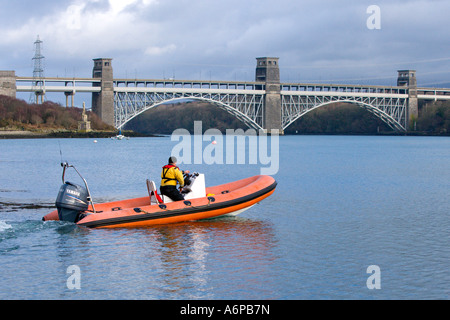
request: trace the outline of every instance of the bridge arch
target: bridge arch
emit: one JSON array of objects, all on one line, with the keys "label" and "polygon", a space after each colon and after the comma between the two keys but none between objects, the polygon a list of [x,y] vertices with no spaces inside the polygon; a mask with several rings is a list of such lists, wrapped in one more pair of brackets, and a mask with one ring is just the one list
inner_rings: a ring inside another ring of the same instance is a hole
[{"label": "bridge arch", "polygon": [[220,101],[215,100],[210,98],[202,97],[176,97],[159,101],[152,104],[149,104],[141,108],[140,108],[130,115],[124,117],[116,114],[121,108],[116,106],[116,103],[120,103],[117,99],[115,102],[115,114],[116,128],[119,129],[123,128],[126,124],[143,113],[149,110],[170,102],[179,101],[194,100],[201,101],[205,101],[220,108],[221,109],[226,111],[246,124],[250,128],[257,130],[263,130],[262,126],[246,114],[240,111],[240,110]]},{"label": "bridge arch", "polygon": [[402,124],[391,116],[391,115],[377,107],[367,103],[363,102],[346,99],[347,100],[328,101],[303,110],[294,117],[288,123],[283,126],[283,130],[285,130],[296,121],[308,113],[321,107],[333,104],[340,103],[347,103],[351,104],[356,105],[370,112],[380,119],[388,125],[394,130],[399,131],[406,131]]}]

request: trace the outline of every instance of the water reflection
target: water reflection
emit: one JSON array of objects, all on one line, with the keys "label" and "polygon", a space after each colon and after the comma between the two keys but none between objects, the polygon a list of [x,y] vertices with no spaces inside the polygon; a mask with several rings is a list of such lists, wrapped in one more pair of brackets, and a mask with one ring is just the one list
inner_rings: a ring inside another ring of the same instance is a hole
[{"label": "water reflection", "polygon": [[[60,239],[58,243],[60,262],[65,267],[73,264],[82,263],[81,270],[87,270],[83,285],[98,291],[99,287],[115,291],[120,287],[122,292],[125,285],[134,292],[133,299],[139,291],[137,298],[150,299],[212,299],[217,297],[217,283],[222,282],[224,277],[230,277],[230,270],[242,270],[231,276],[245,277],[242,272],[255,274],[253,286],[264,287],[265,277],[258,278],[258,270],[264,273],[271,269],[269,264],[272,259],[272,249],[276,241],[271,223],[234,217],[136,229],[93,230],[77,231],[67,226],[59,226]],[[103,276],[90,279],[89,270],[92,266],[103,268]],[[72,242],[78,242],[77,246]]]}]

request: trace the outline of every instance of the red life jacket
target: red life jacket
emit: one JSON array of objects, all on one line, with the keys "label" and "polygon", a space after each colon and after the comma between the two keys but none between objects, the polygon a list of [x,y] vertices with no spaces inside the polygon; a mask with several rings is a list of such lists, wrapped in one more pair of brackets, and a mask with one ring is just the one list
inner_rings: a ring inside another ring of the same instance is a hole
[{"label": "red life jacket", "polygon": [[173,167],[180,169],[178,167],[172,164],[167,164],[169,165],[166,165],[162,168],[165,169],[169,169]]}]

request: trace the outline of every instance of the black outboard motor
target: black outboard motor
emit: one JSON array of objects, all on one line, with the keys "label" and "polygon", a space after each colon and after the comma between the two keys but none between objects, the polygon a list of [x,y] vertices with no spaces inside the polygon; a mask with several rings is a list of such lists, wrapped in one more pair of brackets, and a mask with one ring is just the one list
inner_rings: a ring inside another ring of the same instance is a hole
[{"label": "black outboard motor", "polygon": [[64,221],[76,223],[77,222],[86,216],[83,212],[85,212],[88,208],[88,193],[86,189],[78,185],[74,184],[70,182],[65,182],[60,189],[55,203],[57,208],[59,219],[60,221]]},{"label": "black outboard motor", "polygon": [[[63,184],[60,188],[55,204],[57,208],[59,220],[76,223],[88,215],[85,212],[88,208],[90,202],[93,212],[96,213],[93,201],[86,181],[74,166],[65,162],[60,164],[63,168],[62,180]],[[80,186],[64,180],[65,172],[67,168],[72,168],[76,171],[83,181],[85,185],[85,187]]]}]

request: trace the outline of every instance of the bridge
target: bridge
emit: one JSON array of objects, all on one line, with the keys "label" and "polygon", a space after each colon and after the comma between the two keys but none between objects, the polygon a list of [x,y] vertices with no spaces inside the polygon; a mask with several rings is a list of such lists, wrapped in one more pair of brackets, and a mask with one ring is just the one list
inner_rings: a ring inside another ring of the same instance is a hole
[{"label": "bridge", "polygon": [[38,79],[27,77],[16,77],[14,71],[0,71],[0,94],[15,96],[17,92],[35,92],[36,102],[43,101],[46,92],[58,92],[66,94],[66,106],[69,106],[69,97],[72,101],[77,92],[92,92],[92,109],[105,122],[119,129],[132,119],[150,109],[171,101],[190,99],[207,101],[225,110],[242,121],[250,128],[267,131],[277,129],[281,133],[295,121],[309,112],[323,106],[338,102],[352,103],[366,109],[381,119],[393,129],[402,132],[407,131],[418,116],[418,100],[433,101],[450,99],[450,89],[432,88],[417,88],[416,72],[412,70],[398,70],[397,86],[372,86],[329,84],[280,83],[279,59],[270,57],[257,58],[255,82],[182,80],[168,79],[113,79],[112,59],[106,58],[94,59],[93,78],[61,78],[49,77]]}]

